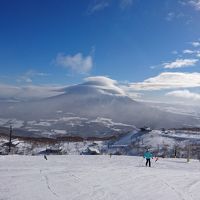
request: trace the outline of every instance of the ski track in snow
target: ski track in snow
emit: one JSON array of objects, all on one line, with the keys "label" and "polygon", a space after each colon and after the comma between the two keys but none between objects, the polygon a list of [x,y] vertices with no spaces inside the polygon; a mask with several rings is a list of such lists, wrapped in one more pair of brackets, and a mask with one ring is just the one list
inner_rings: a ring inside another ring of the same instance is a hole
[{"label": "ski track in snow", "polygon": [[31,200],[103,200],[133,200],[131,199],[141,200],[200,200],[200,194],[199,188],[200,184],[200,163],[194,160],[188,163],[181,159],[160,159],[156,163],[152,162],[152,168],[145,167],[145,160],[142,160],[141,157],[114,156],[111,158],[108,156],[49,156],[47,161],[41,156],[0,156],[0,200],[22,200],[26,199]]},{"label": "ski track in snow", "polygon": [[170,189],[174,192],[176,193],[174,194],[178,194],[176,195],[180,198],[179,199],[183,200],[187,200],[189,199],[185,199],[185,198],[182,193],[183,192],[178,191],[173,185],[171,185],[166,181],[160,178],[157,179],[161,181],[161,183],[163,183]]},{"label": "ski track in snow", "polygon": [[[200,180],[199,179],[192,182],[192,183],[188,185],[188,192],[192,200],[194,200],[194,195],[192,191],[200,184]],[[199,190],[199,187],[198,188]]]},{"label": "ski track in snow", "polygon": [[43,175],[43,171],[41,169],[40,171],[40,175],[41,173],[42,177],[44,177],[46,185],[48,189],[52,194],[58,198],[58,197],[57,193],[53,191],[52,187],[50,187],[50,184],[49,179],[47,175]]}]

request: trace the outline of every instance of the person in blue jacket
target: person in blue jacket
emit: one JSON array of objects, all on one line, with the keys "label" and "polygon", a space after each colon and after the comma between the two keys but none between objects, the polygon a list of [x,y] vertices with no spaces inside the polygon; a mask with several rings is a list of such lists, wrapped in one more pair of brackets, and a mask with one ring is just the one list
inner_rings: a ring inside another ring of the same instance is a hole
[{"label": "person in blue jacket", "polygon": [[151,167],[151,158],[153,158],[152,152],[151,154],[148,149],[147,150],[144,154],[144,158],[146,158],[146,167],[149,163],[149,167]]}]

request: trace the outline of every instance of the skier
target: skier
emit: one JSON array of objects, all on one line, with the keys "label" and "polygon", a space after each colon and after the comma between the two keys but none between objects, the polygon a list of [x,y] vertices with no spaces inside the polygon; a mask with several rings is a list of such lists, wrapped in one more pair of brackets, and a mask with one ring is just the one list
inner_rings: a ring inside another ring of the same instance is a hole
[{"label": "skier", "polygon": [[44,159],[47,160],[47,156],[45,155],[44,154]]},{"label": "skier", "polygon": [[153,158],[152,152],[151,154],[148,149],[147,150],[144,154],[144,158],[146,158],[146,167],[149,163],[149,167],[151,167],[151,158]]}]

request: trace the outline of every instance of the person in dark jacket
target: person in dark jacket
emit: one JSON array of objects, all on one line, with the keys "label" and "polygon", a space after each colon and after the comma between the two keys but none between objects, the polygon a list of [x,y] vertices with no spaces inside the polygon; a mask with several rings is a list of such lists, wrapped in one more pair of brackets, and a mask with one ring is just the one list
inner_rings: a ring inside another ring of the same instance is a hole
[{"label": "person in dark jacket", "polygon": [[146,158],[146,167],[148,164],[150,168],[151,166],[151,158],[153,158],[152,152],[151,154],[148,149],[147,150],[144,154],[144,158]]},{"label": "person in dark jacket", "polygon": [[47,156],[45,155],[44,154],[44,159],[47,160]]}]

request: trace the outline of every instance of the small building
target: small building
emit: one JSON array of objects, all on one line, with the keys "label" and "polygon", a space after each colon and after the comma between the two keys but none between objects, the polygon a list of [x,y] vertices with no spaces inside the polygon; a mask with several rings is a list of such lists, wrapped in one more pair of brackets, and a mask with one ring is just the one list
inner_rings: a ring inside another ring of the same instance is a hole
[{"label": "small building", "polygon": [[10,143],[11,142],[6,142],[1,145],[3,147],[7,147],[12,146],[10,147],[15,147],[19,144],[18,143],[16,144],[12,142]]},{"label": "small building", "polygon": [[145,126],[139,129],[142,131],[144,131],[149,132],[153,130],[149,127]]},{"label": "small building", "polygon": [[47,155],[60,155],[62,150],[61,148],[57,149],[53,148],[47,148],[44,150],[39,152],[38,154]]},{"label": "small building", "polygon": [[88,147],[88,148],[80,154],[85,155],[100,155],[100,151],[97,149],[93,147]]}]

